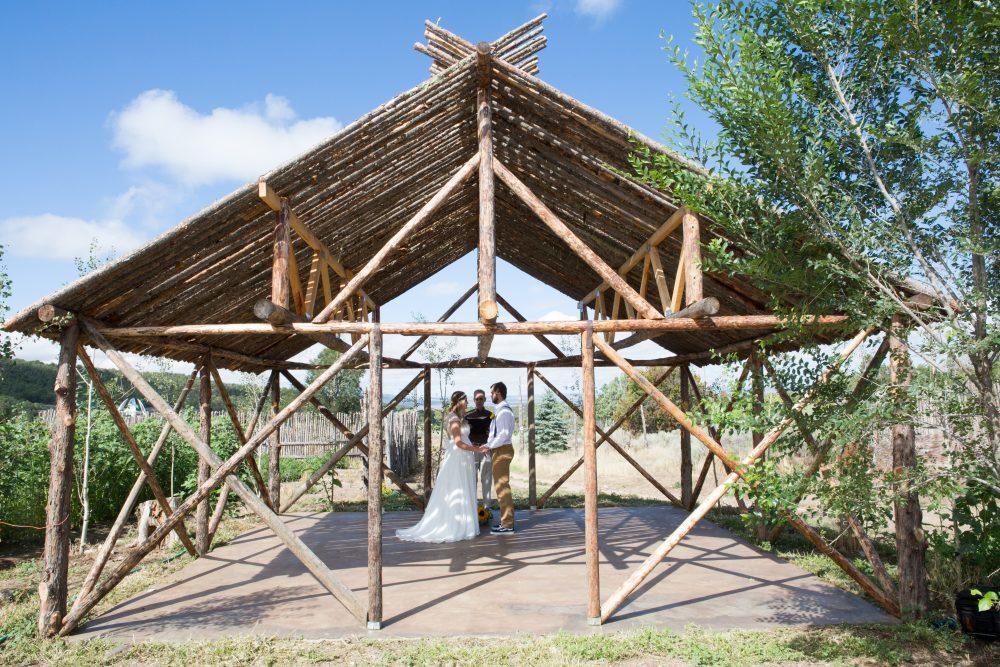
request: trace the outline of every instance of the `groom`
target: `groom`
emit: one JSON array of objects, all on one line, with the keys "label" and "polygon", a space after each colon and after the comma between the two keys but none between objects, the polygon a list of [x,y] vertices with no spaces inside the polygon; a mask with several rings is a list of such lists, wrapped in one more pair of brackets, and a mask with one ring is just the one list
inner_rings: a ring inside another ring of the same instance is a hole
[{"label": "groom", "polygon": [[509,482],[509,469],[514,453],[512,438],[515,426],[515,419],[512,411],[506,400],[507,388],[503,382],[497,382],[491,386],[491,400],[496,406],[496,417],[491,421],[489,435],[486,445],[491,451],[492,467],[494,487],[501,511],[500,524],[492,527],[492,534],[514,534],[514,505]]}]

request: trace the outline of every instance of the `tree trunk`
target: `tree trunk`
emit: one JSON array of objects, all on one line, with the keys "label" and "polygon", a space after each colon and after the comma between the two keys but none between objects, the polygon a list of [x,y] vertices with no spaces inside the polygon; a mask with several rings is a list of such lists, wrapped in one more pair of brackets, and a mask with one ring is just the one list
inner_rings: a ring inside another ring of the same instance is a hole
[{"label": "tree trunk", "polygon": [[890,371],[896,414],[892,434],[893,471],[896,478],[894,506],[896,542],[899,573],[899,605],[904,618],[921,618],[926,614],[929,602],[927,574],[924,557],[926,542],[922,526],[922,515],[918,492],[912,488],[913,477],[917,471],[917,459],[915,445],[915,430],[909,414],[909,401],[906,395],[910,379],[910,363],[903,317],[895,314],[892,320],[892,335],[890,345]]}]

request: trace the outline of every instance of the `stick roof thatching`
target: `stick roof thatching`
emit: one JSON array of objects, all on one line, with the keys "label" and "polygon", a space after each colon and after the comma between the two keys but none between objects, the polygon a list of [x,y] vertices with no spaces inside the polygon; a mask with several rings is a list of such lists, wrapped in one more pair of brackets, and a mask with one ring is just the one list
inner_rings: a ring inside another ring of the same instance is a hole
[{"label": "stick roof thatching", "polygon": [[[476,62],[473,55],[432,63],[437,74],[372,111],[311,150],[262,177],[274,191],[288,198],[295,213],[349,269],[360,267],[476,152]],[[613,268],[621,266],[678,207],[672,196],[619,174],[631,172],[628,159],[635,141],[699,170],[657,143],[547,85],[529,72],[538,70],[535,56],[517,67],[499,58],[493,59],[492,95],[495,154]],[[269,295],[275,214],[258,196],[257,183],[247,184],[139,249],[29,306],[3,325],[8,331],[39,332],[38,306],[50,304],[118,326],[251,322],[253,302]],[[365,285],[366,292],[380,305],[395,298],[477,247],[477,182],[473,177]],[[496,255],[571,298],[581,299],[602,280],[502,185],[496,188]],[[277,361],[289,359],[314,343],[304,336],[201,337],[191,342]],[[705,274],[703,295],[720,299],[720,314],[764,314],[767,296],[748,282],[735,278]],[[675,353],[702,352],[750,337],[748,333],[720,331],[670,334],[655,341]],[[200,355],[199,349],[159,341],[122,340],[121,350],[194,362]],[[679,228],[660,247],[666,274],[675,273],[682,241]],[[293,243],[299,269],[307,271],[312,251],[297,237]],[[217,358],[219,366],[259,371],[258,367],[234,359]],[[627,278],[638,288],[641,264]],[[703,242],[712,238],[711,225],[703,225]],[[499,285],[499,291],[510,297],[514,286]]]}]

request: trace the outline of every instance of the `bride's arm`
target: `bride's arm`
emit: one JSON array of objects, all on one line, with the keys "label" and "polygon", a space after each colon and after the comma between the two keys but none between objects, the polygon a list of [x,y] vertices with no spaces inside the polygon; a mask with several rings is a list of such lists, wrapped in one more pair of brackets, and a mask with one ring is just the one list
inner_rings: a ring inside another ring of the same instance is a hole
[{"label": "bride's arm", "polygon": [[468,444],[462,441],[461,430],[461,420],[457,419],[453,419],[449,421],[449,431],[454,444],[459,448],[468,451],[480,451],[477,446]]}]

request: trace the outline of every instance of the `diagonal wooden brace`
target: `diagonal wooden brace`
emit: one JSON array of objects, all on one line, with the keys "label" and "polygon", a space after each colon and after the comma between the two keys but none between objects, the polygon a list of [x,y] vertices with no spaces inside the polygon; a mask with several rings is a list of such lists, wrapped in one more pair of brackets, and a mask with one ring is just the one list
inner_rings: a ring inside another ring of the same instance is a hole
[{"label": "diagonal wooden brace", "polygon": [[[100,548],[75,600],[73,608],[75,610],[80,602],[89,593],[100,576],[110,557],[114,547],[124,530],[126,523],[145,484],[146,477],[144,473],[140,473],[121,508],[115,521]],[[170,423],[164,423],[159,436],[146,460],[150,467],[155,463],[172,430]],[[200,371],[200,367],[196,366],[182,389],[176,402],[173,407],[174,411],[178,412],[182,409]]]},{"label": "diagonal wooden brace", "polygon": [[[676,506],[681,506],[680,500],[634,459],[624,448],[611,438],[610,434],[595,425],[596,432],[601,435],[602,441],[606,441],[650,483]],[[583,413],[578,406],[571,401],[551,382],[535,369],[535,375],[552,390],[554,394],[558,397],[583,420]]]},{"label": "diagonal wooden brace", "polygon": [[707,447],[723,463],[732,469],[736,468],[737,462],[731,458],[721,445],[706,431],[692,422],[685,412],[668,398],[609,344],[598,338],[594,342],[605,356],[637,384],[685,429],[693,435]]},{"label": "diagonal wooden brace", "polygon": [[[232,423],[238,441],[241,446],[246,444],[248,438],[240,423],[239,418],[234,405],[216,367],[212,365],[210,371],[218,391]],[[247,465],[254,479],[259,494],[267,505],[273,509],[273,505],[268,492],[267,485],[262,476],[255,458],[249,455],[246,460]]]},{"label": "diagonal wooden brace", "polygon": [[[348,442],[333,453],[322,466],[312,473],[305,483],[281,508],[282,513],[286,512],[342,458],[356,447],[367,457],[370,451],[362,442],[369,429],[367,424],[355,435],[329,409],[314,397],[310,401],[316,409],[348,438]],[[423,497],[411,489],[398,475],[382,462],[383,474],[416,504],[422,509],[425,505]],[[383,417],[392,412],[417,384],[421,382],[429,371],[424,369],[413,378],[392,400],[383,407],[382,413]],[[290,373],[282,373],[293,385],[301,390],[302,384]]]},{"label": "diagonal wooden brace", "polygon": [[80,318],[91,339],[134,386],[193,448],[210,463],[214,470],[208,481],[178,507],[144,543],[135,549],[102,581],[98,584],[64,620],[60,632],[61,636],[71,632],[87,613],[131,571],[180,521],[225,480],[250,509],[257,513],[320,582],[361,622],[365,622],[366,614],[363,606],[351,590],[340,582],[315,554],[247,487],[233,474],[237,467],[276,429],[317,392],[367,344],[368,335],[364,335],[330,367],[321,373],[305,391],[271,419],[267,425],[225,462],[197,436],[193,430],[102,335],[96,322],[87,318]]},{"label": "diagonal wooden brace", "polygon": [[[606,600],[601,609],[601,621],[606,621],[642,583],[654,569],[667,555],[722,498],[738,480],[740,470],[737,466],[709,495],[704,502],[697,506],[681,524],[658,546],[614,593]],[[856,335],[838,357],[821,375],[811,389],[795,405],[796,411],[801,411],[814,397],[821,386],[827,383],[829,379],[874,330],[874,328],[867,328]],[[740,465],[747,466],[757,461],[794,421],[791,417],[786,417],[777,425],[749,452]],[[855,573],[847,572],[853,576],[857,573],[855,567]],[[838,565],[844,566],[838,560]]]},{"label": "diagonal wooden brace", "polygon": [[[173,511],[152,467],[144,457],[139,446],[118,409],[113,398],[101,379],[93,363],[82,344],[78,344],[77,351],[79,357],[91,379],[97,392],[116,425],[135,460],[145,477],[148,485],[165,515],[169,515]],[[183,521],[175,527],[175,532],[189,554],[196,555],[195,546],[190,539]]]},{"label": "diagonal wooden brace", "polygon": [[[584,463],[583,457],[579,457],[567,470],[537,501],[536,507],[541,508],[544,504]],[[642,404],[649,396],[644,394],[641,398],[636,401],[623,414],[606,432],[597,442],[595,447],[599,447],[604,442],[624,424],[627,420]],[[674,366],[669,368],[654,381],[656,385],[662,384],[678,367]]]}]

